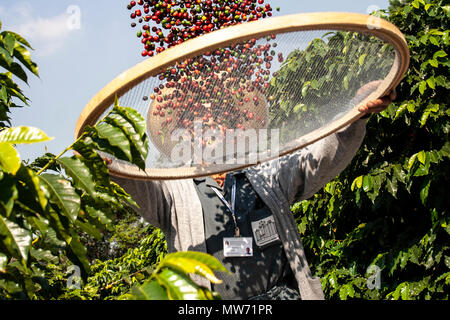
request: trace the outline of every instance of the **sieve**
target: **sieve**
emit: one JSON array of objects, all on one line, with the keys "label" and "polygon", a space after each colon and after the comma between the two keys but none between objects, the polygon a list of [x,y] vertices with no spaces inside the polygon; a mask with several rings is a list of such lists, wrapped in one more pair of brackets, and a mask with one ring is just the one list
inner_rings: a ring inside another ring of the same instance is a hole
[{"label": "sieve", "polygon": [[75,136],[79,137],[87,125],[93,125],[113,108],[115,96],[121,106],[135,108],[146,120],[149,139],[149,154],[144,171],[129,163],[119,160],[114,161],[110,168],[111,174],[134,179],[181,179],[205,176],[247,168],[295,152],[347,126],[361,117],[358,107],[385,95],[398,85],[408,69],[409,51],[404,36],[394,25],[380,18],[363,14],[330,12],[297,14],[249,22],[217,30],[182,43],[149,58],[121,74],[93,97],[82,112],[77,122]]}]

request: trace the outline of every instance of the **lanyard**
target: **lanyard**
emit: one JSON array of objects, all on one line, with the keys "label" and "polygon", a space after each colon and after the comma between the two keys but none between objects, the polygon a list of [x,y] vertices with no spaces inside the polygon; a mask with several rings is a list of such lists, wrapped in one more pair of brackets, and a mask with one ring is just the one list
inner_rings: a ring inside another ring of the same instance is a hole
[{"label": "lanyard", "polygon": [[235,237],[240,237],[240,231],[238,227],[235,213],[235,209],[236,189],[236,179],[237,178],[233,177],[233,183],[231,193],[231,206],[228,202],[217,188],[213,187],[211,187],[220,199],[227,207],[231,213],[235,226]]}]

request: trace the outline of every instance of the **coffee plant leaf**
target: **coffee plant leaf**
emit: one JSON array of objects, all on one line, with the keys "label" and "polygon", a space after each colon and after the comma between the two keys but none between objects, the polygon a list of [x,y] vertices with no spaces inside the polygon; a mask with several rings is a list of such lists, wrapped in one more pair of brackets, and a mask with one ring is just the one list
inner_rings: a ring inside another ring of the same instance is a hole
[{"label": "coffee plant leaf", "polygon": [[21,164],[21,160],[18,152],[17,151],[10,143],[0,142],[0,169],[8,173],[15,175],[20,168]]},{"label": "coffee plant leaf", "polygon": [[65,216],[71,220],[69,221],[75,222],[78,216],[80,209],[80,196],[76,192],[74,188],[69,181],[67,181],[64,177],[60,175],[47,174],[43,174],[38,177],[45,183],[51,196],[50,201],[57,205],[59,209],[61,209]]},{"label": "coffee plant leaf", "polygon": [[43,142],[48,141],[54,139],[49,137],[41,130],[37,128],[24,126],[17,127],[9,128],[0,131],[0,143],[7,142],[13,144],[27,144]]},{"label": "coffee plant leaf", "polygon": [[153,280],[146,283],[141,286],[136,286],[132,288],[131,293],[132,299],[137,300],[169,300],[169,298],[166,291],[157,281]]},{"label": "coffee plant leaf", "polygon": [[91,196],[95,196],[95,184],[92,176],[89,169],[80,159],[76,158],[70,158],[66,157],[64,158],[59,158],[57,161],[64,169],[67,175],[73,179],[75,185],[80,189],[88,192]]},{"label": "coffee plant leaf", "polygon": [[0,215],[0,235],[2,235],[1,240],[2,244],[6,247],[11,255],[21,261],[27,262],[28,258],[28,254],[31,246],[32,238],[31,232],[23,227],[20,226],[16,223],[7,219]]},{"label": "coffee plant leaf", "polygon": [[206,300],[205,295],[200,291],[195,283],[186,275],[182,273],[179,273],[168,268],[164,268],[161,272],[155,275],[155,277],[159,284],[164,287],[167,291],[167,295],[170,300]]}]

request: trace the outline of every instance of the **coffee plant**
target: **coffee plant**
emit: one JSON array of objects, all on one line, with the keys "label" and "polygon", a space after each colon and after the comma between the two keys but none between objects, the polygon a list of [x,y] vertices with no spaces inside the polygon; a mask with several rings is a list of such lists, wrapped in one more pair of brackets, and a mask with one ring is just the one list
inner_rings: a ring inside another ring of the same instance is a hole
[{"label": "coffee plant", "polygon": [[[450,151],[449,134],[450,128],[448,102],[450,83],[448,77],[450,64],[448,59],[450,6],[441,0],[412,0],[408,1],[391,1],[389,10],[376,13],[392,22],[405,34],[411,53],[411,65],[405,78],[397,89],[398,98],[387,110],[370,118],[367,125],[367,135],[359,152],[347,169],[311,199],[296,204],[292,207],[313,272],[322,279],[323,288],[327,299],[448,299],[450,280],[449,236],[450,227],[448,191],[450,168],[449,163]],[[353,60],[358,61],[359,57],[355,55]]]},{"label": "coffee plant", "polygon": [[[120,186],[110,181],[108,167],[99,152],[110,154],[118,159],[130,162],[144,170],[148,150],[145,120],[133,109],[122,107],[116,99],[114,107],[106,116],[94,126],[88,127],[77,140],[58,155],[46,154],[29,164],[22,161],[14,145],[43,142],[51,139],[38,128],[20,126],[10,127],[10,108],[18,107],[16,100],[28,106],[28,98],[24,96],[15,80],[17,78],[26,83],[28,78],[25,68],[38,76],[38,68],[30,57],[31,46],[24,38],[14,32],[4,31],[0,34],[0,66],[5,70],[0,75],[0,299],[49,299],[56,298],[69,299],[100,298],[102,289],[111,289],[118,281],[112,277],[108,285],[102,286],[101,272],[101,263],[93,259],[87,248],[92,238],[100,243],[114,230],[118,217],[125,216],[133,211],[132,207],[137,205]],[[210,258],[196,254],[182,253],[160,264],[152,276],[162,285],[148,284],[157,289],[158,298],[167,290],[167,297],[173,299],[184,297],[180,291],[184,288],[170,281],[175,276],[190,286],[190,294],[200,297],[213,298],[213,294],[189,282],[184,272],[201,267],[201,275],[211,278],[211,268],[220,270],[220,266]],[[133,265],[132,260],[139,261],[133,267],[138,268],[146,264],[134,249],[124,254],[129,256],[128,264]],[[152,263],[160,257],[152,256],[158,248],[152,240],[143,244]],[[154,293],[144,288],[141,294],[152,297]],[[81,285],[96,273],[88,286]],[[161,255],[165,254],[163,241],[158,241],[162,244]],[[184,269],[179,266],[185,264],[191,269]],[[150,243],[153,250],[147,250]],[[96,282],[98,287],[89,285]],[[64,156],[71,151],[72,156]]]}]

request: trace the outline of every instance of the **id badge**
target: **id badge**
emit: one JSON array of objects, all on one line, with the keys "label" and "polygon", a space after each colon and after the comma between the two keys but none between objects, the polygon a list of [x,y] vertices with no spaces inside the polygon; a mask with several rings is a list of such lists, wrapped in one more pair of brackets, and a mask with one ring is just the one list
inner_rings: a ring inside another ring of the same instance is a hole
[{"label": "id badge", "polygon": [[253,238],[249,237],[234,237],[232,238],[223,238],[223,245],[224,257],[253,257]]}]

